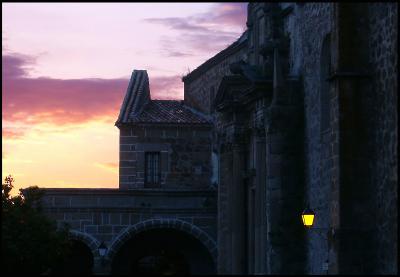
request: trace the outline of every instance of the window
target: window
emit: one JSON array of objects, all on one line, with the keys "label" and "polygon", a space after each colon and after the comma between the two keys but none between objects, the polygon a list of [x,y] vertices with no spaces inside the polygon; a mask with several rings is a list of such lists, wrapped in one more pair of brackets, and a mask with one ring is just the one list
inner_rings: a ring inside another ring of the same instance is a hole
[{"label": "window", "polygon": [[160,153],[158,152],[146,152],[145,155],[145,187],[159,187],[160,185]]}]

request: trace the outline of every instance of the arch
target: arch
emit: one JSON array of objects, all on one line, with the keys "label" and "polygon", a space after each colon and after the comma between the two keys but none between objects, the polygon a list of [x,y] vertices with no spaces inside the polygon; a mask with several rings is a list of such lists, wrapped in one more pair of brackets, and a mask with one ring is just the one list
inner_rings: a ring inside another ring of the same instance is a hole
[{"label": "arch", "polygon": [[82,242],[87,246],[88,246],[92,253],[94,258],[95,257],[98,256],[98,248],[100,244],[98,240],[94,237],[92,235],[75,230],[70,230],[68,235],[70,239],[74,239]]},{"label": "arch", "polygon": [[117,252],[123,245],[126,242],[131,238],[140,233],[144,231],[160,228],[166,228],[178,230],[188,234],[199,240],[206,248],[210,254],[212,258],[215,265],[217,264],[217,247],[214,239],[205,232],[198,227],[190,223],[177,219],[151,219],[144,221],[140,222],[126,229],[118,236],[114,239],[107,253],[108,259],[112,260]]},{"label": "arch", "polygon": [[97,250],[98,244],[97,240],[93,237],[88,234],[83,233],[79,231],[74,230],[70,230],[68,234],[68,238],[70,241],[69,250],[64,257],[63,260],[53,265],[52,272],[57,275],[92,275],[95,263],[95,258],[98,252]]}]

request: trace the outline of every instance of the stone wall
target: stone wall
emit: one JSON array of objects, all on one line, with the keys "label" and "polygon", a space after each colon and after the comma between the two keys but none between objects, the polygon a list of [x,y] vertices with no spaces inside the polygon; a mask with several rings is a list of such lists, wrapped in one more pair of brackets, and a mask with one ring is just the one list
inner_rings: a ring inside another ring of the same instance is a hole
[{"label": "stone wall", "polygon": [[[287,18],[287,26],[292,37],[297,32],[289,26],[297,26],[300,30],[300,41],[302,57],[301,71],[303,82],[305,109],[305,123],[306,185],[308,202],[317,215],[314,228],[307,232],[308,256],[308,272],[314,274],[333,273],[393,273],[397,272],[397,185],[397,77],[397,4],[349,5],[340,5],[320,3],[296,4],[293,15]],[[329,32],[332,39],[331,52],[332,60],[331,77],[329,91],[330,107],[322,107],[321,66],[322,43]],[[329,112],[330,123],[327,131],[321,132],[321,114]],[[336,236],[331,233],[332,229],[338,230]],[[298,25],[291,23],[297,19]],[[299,44],[292,39],[293,44]]]},{"label": "stone wall", "polygon": [[137,125],[133,126],[122,126],[120,129],[120,163],[119,167],[120,189],[135,189],[144,187],[145,161],[145,152],[152,151],[160,152],[161,162],[161,188],[174,188],[189,189],[208,188],[211,182],[211,132],[210,127],[204,126],[200,127],[180,125],[179,126],[169,125],[158,126],[152,125]]},{"label": "stone wall", "polygon": [[369,58],[371,63],[372,87],[372,93],[368,96],[370,123],[369,127],[370,147],[372,155],[368,169],[372,174],[372,182],[376,185],[372,195],[375,195],[377,248],[376,259],[378,274],[396,274],[398,270],[398,212],[397,208],[398,182],[398,155],[398,120],[397,116],[398,110],[398,33],[398,3],[369,3],[369,26],[370,30],[369,49]]},{"label": "stone wall", "polygon": [[93,237],[99,242],[104,241],[109,247],[118,236],[131,226],[150,219],[175,219],[189,223],[200,228],[216,241],[216,193],[212,191],[163,191],[159,190],[137,191],[124,191],[113,189],[46,189],[42,202],[44,212],[51,218],[55,219],[60,227],[66,222],[73,231],[78,231]]},{"label": "stone wall", "polygon": [[[202,73],[196,74],[196,76],[189,79],[184,79],[184,100],[185,104],[206,114],[212,113],[213,109],[212,105],[221,81],[222,77],[226,75],[231,75],[229,68],[230,64],[245,58],[246,48],[239,46],[234,52],[230,53],[223,58],[216,58],[214,63],[209,66],[208,65],[206,70],[201,70]],[[196,72],[194,70],[191,74]],[[199,69],[195,69],[200,71]]]},{"label": "stone wall", "polygon": [[[285,28],[290,37],[290,73],[295,75],[299,72],[303,81],[302,88],[304,95],[304,114],[305,128],[304,132],[305,138],[304,148],[305,158],[305,176],[306,198],[304,205],[308,204],[316,212],[315,228],[307,230],[306,238],[308,249],[308,261],[306,272],[313,274],[322,274],[326,273],[323,266],[328,259],[328,249],[327,234],[330,223],[330,193],[334,167],[333,161],[332,140],[337,130],[331,127],[325,134],[321,134],[321,113],[330,113],[331,110],[321,109],[320,100],[320,76],[321,68],[320,61],[323,41],[327,34],[331,32],[332,10],[332,4],[324,3],[307,3],[305,4],[294,4],[292,13],[285,18]],[[332,111],[337,104],[332,98],[331,104]]]}]

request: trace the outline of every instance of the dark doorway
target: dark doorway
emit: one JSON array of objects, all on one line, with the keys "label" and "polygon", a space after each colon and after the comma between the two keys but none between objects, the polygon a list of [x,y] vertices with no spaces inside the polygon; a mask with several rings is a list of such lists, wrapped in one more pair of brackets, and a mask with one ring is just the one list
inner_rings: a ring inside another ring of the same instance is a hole
[{"label": "dark doorway", "polygon": [[211,256],[205,246],[195,238],[183,232],[171,229],[155,229],[140,233],[135,236],[126,243],[121,248],[115,256],[112,263],[112,274],[136,274],[140,275],[147,274],[170,275],[207,274],[215,273],[215,267]]},{"label": "dark doorway", "polygon": [[92,253],[90,249],[87,245],[80,241],[76,240],[70,240],[70,250],[66,258],[63,263],[57,266],[53,272],[57,275],[88,275],[92,274],[93,262],[93,257]]}]

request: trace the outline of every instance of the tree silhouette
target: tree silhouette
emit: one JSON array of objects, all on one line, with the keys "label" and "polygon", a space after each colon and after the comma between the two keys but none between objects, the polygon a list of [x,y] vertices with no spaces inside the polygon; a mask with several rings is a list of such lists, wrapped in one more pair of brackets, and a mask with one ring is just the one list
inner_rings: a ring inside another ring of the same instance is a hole
[{"label": "tree silhouette", "polygon": [[15,274],[24,273],[33,273],[35,274],[50,273],[52,268],[60,264],[69,250],[68,232],[67,228],[58,230],[55,222],[46,217],[41,211],[40,200],[43,192],[37,187],[30,187],[24,190],[24,196],[20,190],[19,196],[11,196],[10,192],[13,188],[14,179],[10,175],[5,178],[5,183],[2,184],[2,250],[1,269],[2,273],[11,273]]}]

